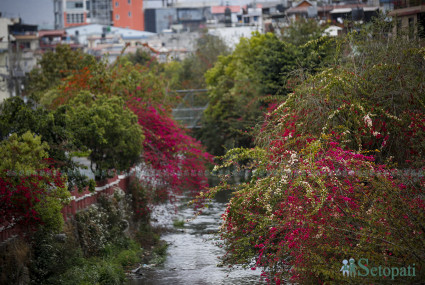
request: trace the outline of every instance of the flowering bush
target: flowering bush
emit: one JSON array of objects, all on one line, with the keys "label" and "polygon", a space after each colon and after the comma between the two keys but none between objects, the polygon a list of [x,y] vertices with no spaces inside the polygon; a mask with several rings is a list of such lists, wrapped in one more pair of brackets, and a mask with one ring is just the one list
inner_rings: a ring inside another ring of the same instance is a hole
[{"label": "flowering bush", "polygon": [[36,230],[41,226],[45,229],[53,232],[57,232],[61,230],[64,223],[61,212],[63,205],[68,202],[69,194],[65,185],[65,179],[59,172],[49,169],[39,169],[34,174],[22,175],[7,171],[0,176],[0,225],[21,225],[26,226],[30,229]]},{"label": "flowering bush", "polygon": [[[208,153],[204,152],[200,143],[185,133],[167,114],[162,108],[156,108],[151,104],[144,102],[139,98],[133,98],[128,102],[129,108],[138,116],[138,122],[143,128],[145,132],[145,136],[143,158],[147,167],[146,169],[150,176],[151,186],[155,186],[157,189],[156,197],[161,198],[168,198],[172,194],[176,194],[183,189],[195,191],[196,192],[207,186],[205,174],[206,168],[206,163],[211,162],[211,157]],[[149,177],[142,179],[147,182]]]},{"label": "flowering bush", "polygon": [[[279,284],[289,281],[307,284],[348,282],[340,272],[342,260],[352,258],[367,258],[371,264],[393,267],[416,266],[416,275],[400,282],[418,282],[424,278],[425,209],[424,150],[424,107],[423,100],[425,76],[423,51],[412,42],[392,40],[381,42],[378,37],[360,43],[357,37],[349,43],[355,47],[349,57],[341,59],[341,65],[326,69],[303,82],[274,110],[269,112],[257,135],[257,147],[252,149],[232,149],[224,156],[222,165],[216,168],[232,168],[250,170],[252,175],[248,182],[237,185],[229,185],[226,180],[229,176],[224,176],[221,185],[200,196],[210,197],[222,189],[236,189],[223,217],[221,236],[228,250],[223,260],[229,264],[243,264],[254,269],[261,268],[269,282]],[[358,283],[385,282],[384,276],[358,276],[352,281]]]},{"label": "flowering bush", "polygon": [[60,172],[53,168],[49,168],[46,162],[48,145],[45,142],[41,143],[41,138],[30,132],[27,132],[20,136],[13,134],[6,140],[0,143],[0,153],[3,159],[0,165],[0,224],[5,226],[20,225],[28,226],[31,229],[36,229],[41,225],[47,230],[54,232],[60,231],[63,225],[63,218],[61,212],[63,205],[68,202],[69,193],[66,189],[66,179]]},{"label": "flowering bush", "polygon": [[[222,235],[228,250],[224,260],[231,264],[250,264],[253,268],[259,267],[267,270],[275,281],[290,280],[305,283],[334,280],[339,280],[343,276],[339,273],[340,261],[349,256],[369,258],[373,263],[391,266],[402,266],[415,263],[417,267],[423,268],[423,251],[421,245],[424,241],[423,226],[425,220],[424,179],[418,181],[414,187],[407,187],[382,166],[373,163],[373,157],[342,149],[338,143],[329,138],[309,143],[305,149],[299,152],[291,151],[275,153],[269,149],[269,158],[260,150],[253,151],[262,159],[256,161],[255,170],[267,169],[267,176],[263,177],[254,175],[250,182],[240,184],[223,217]],[[238,161],[247,153],[242,151],[239,155],[233,156],[233,161]]]}]

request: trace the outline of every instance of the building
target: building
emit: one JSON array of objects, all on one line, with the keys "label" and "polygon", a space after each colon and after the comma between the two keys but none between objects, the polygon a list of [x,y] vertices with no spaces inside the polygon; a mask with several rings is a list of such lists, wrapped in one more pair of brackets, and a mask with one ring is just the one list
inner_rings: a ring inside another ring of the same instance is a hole
[{"label": "building", "polygon": [[37,26],[33,25],[26,25],[21,23],[20,19],[10,19],[0,17],[0,102],[12,96],[22,95],[25,77],[37,64],[37,53],[39,49],[39,39],[37,33]]},{"label": "building", "polygon": [[230,15],[231,23],[236,23],[238,20],[237,15],[242,13],[241,12],[242,7],[234,5],[235,6],[212,6],[211,8],[211,12],[213,16],[213,19],[218,23],[225,23],[225,15],[226,9],[230,9]]},{"label": "building", "polygon": [[9,89],[9,81],[10,75],[8,59],[9,60],[8,52],[9,46],[9,26],[13,24],[17,20],[6,18],[0,17],[0,102],[1,102],[10,96]]},{"label": "building", "polygon": [[370,22],[373,17],[377,16],[380,7],[373,6],[369,6],[366,4],[349,4],[327,5],[318,5],[322,3],[305,0],[303,0],[285,11],[287,18],[291,20],[296,20],[302,18],[315,18],[323,21],[324,22],[331,22],[334,24],[343,24],[345,20],[349,20]]},{"label": "building", "polygon": [[99,41],[109,41],[112,39],[117,39],[114,41],[119,41],[123,40],[125,43],[133,41],[137,41],[144,40],[155,35],[154,33],[143,31],[129,29],[125,28],[113,27],[103,25],[95,24],[83,25],[85,26],[71,27],[66,29],[66,34],[70,35],[74,35],[79,44],[90,47],[90,41],[96,38]]},{"label": "building", "polygon": [[44,52],[50,50],[55,50],[57,45],[63,44],[67,44],[73,49],[83,48],[78,42],[78,38],[74,36],[69,34],[64,30],[43,30],[38,32],[39,44],[41,52]]},{"label": "building", "polygon": [[144,31],[145,29],[145,24],[143,6],[143,0],[113,0],[113,5],[112,9],[113,9],[112,15],[113,19],[113,26],[118,27],[131,29],[135,30]]},{"label": "building", "polygon": [[388,15],[395,19],[396,24],[394,28],[394,33],[401,33],[404,31],[408,33],[409,38],[413,38],[417,36],[425,37],[425,0],[408,0],[404,1],[400,1],[394,2],[394,10],[389,13]]},{"label": "building", "polygon": [[87,0],[53,0],[54,9],[55,25],[55,29],[62,29],[68,27],[74,26],[83,25],[87,24],[88,17]]},{"label": "building", "polygon": [[113,2],[112,0],[89,0],[85,2],[88,10],[87,21],[87,22],[91,24],[98,24],[103,25],[112,26],[113,22],[112,16],[113,12],[112,6]]},{"label": "building", "polygon": [[54,6],[55,28],[57,30],[78,26],[81,26],[89,24],[96,24],[126,28],[142,31],[144,30],[144,23],[143,0],[54,0]]}]

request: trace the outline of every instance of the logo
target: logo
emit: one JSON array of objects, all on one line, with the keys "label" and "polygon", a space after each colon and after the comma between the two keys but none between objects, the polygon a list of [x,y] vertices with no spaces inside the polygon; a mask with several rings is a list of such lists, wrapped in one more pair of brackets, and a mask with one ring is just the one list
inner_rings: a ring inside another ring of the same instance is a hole
[{"label": "logo", "polygon": [[359,259],[356,266],[354,258],[350,258],[347,262],[346,258],[342,261],[343,265],[340,270],[344,277],[364,277],[368,276],[377,277],[390,277],[392,281],[397,277],[416,277],[415,264],[402,267],[393,267],[381,266],[381,265],[373,267],[369,266],[369,262],[368,259],[362,258]]},{"label": "logo", "polygon": [[[343,260],[343,265],[340,271],[342,271],[343,276],[349,276],[354,277],[356,274],[356,269],[355,260],[352,258],[350,258],[348,262],[347,260]],[[349,262],[349,265],[348,263]]]}]

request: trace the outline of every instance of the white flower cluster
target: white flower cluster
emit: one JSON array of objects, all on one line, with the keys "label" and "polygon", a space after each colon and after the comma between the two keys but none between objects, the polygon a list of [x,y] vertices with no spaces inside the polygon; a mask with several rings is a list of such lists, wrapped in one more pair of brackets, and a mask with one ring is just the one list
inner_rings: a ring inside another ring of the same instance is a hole
[{"label": "white flower cluster", "polygon": [[370,117],[370,113],[367,114],[367,115],[363,117],[363,121],[364,121],[370,129],[372,126],[372,119]]}]

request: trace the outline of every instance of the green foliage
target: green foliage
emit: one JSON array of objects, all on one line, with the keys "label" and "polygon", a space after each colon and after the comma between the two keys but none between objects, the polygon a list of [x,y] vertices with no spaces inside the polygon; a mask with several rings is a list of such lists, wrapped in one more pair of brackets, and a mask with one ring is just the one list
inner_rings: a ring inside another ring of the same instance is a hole
[{"label": "green foliage", "polygon": [[38,101],[47,90],[60,84],[61,80],[71,75],[72,73],[85,67],[89,67],[93,68],[96,64],[96,60],[93,56],[86,54],[81,50],[72,50],[69,45],[58,45],[54,51],[47,51],[39,62],[40,67],[33,70],[30,73],[26,89],[28,94],[33,100]]},{"label": "green foliage", "polygon": [[140,244],[128,237],[128,233],[122,233],[128,224],[125,220],[131,221],[132,212],[128,210],[127,200],[121,190],[116,190],[114,197],[100,197],[98,206],[90,208],[86,211],[78,213],[74,221],[67,223],[63,234],[59,236],[45,231],[38,231],[33,238],[32,263],[30,269],[30,276],[33,284],[125,284],[126,280],[124,271],[141,262],[143,250]]},{"label": "green foliage", "polygon": [[184,227],[185,221],[183,220],[177,220],[179,219],[173,221],[173,226],[177,228],[182,228]]},{"label": "green foliage", "polygon": [[[424,167],[425,115],[425,65],[423,49],[420,42],[385,37],[389,24],[378,25],[350,35],[340,43],[344,54],[335,54],[335,66],[330,67],[312,62],[312,75],[307,75],[287,98],[267,114],[265,122],[259,126],[256,141],[257,148],[230,150],[223,158],[222,169],[252,169],[252,180],[234,186],[228,183],[229,175],[224,175],[219,186],[201,195],[200,198],[210,197],[218,191],[231,189],[235,191],[224,216],[221,235],[227,250],[224,261],[228,263],[263,268],[272,282],[280,283],[290,281],[305,284],[328,283],[386,283],[386,279],[375,277],[344,279],[340,271],[342,259],[369,257],[369,263],[377,266],[400,267],[415,263],[417,268],[423,268],[424,187],[423,177],[399,173],[403,169],[415,170],[422,175]],[[315,52],[324,52],[323,41],[328,44],[326,37],[303,45],[300,50],[312,49],[312,59]],[[399,278],[396,282],[415,283],[424,278],[422,272],[409,279]]]},{"label": "green foliage", "polygon": [[92,262],[86,262],[81,266],[76,266],[72,267],[61,276],[60,277],[60,284],[67,284],[72,285],[76,284],[83,285],[93,285],[97,284],[106,285],[120,285],[125,284],[126,279],[124,271],[119,264],[116,264],[109,260],[96,259]]},{"label": "green foliage", "polygon": [[27,174],[31,173],[37,169],[45,168],[46,164],[43,160],[48,157],[47,148],[48,150],[48,144],[44,142],[41,142],[41,137],[27,131],[21,136],[19,136],[15,133],[11,135],[8,139],[0,143],[0,155],[2,159],[0,163],[0,171],[7,170],[15,171],[19,174]]},{"label": "green foliage", "polygon": [[164,263],[166,259],[166,257],[168,245],[166,242],[162,241],[160,241],[159,244],[156,245],[153,250],[153,257],[151,261],[151,263],[156,264],[154,265],[159,265]]},{"label": "green foliage", "polygon": [[179,84],[178,86],[172,86],[173,89],[203,89],[206,87],[204,75],[208,69],[212,68],[220,55],[227,55],[229,51],[224,42],[219,37],[204,33],[200,35],[200,36],[197,40],[194,53],[191,54],[181,62],[180,67],[177,71]]},{"label": "green foliage", "polygon": [[119,252],[115,259],[115,261],[118,265],[119,264],[124,267],[125,266],[130,266],[136,264],[141,261],[140,251],[128,250],[124,250],[120,252]]},{"label": "green foliage", "polygon": [[216,155],[223,154],[225,149],[243,146],[248,147],[252,146],[252,140],[251,129],[262,114],[260,100],[270,94],[276,94],[285,95],[287,91],[285,87],[289,72],[295,68],[295,60],[297,52],[293,47],[279,40],[275,35],[270,33],[262,35],[258,33],[248,39],[242,39],[239,44],[231,55],[220,57],[214,67],[207,72],[205,76],[209,92],[209,104],[204,113],[203,128],[196,133],[198,137],[207,147],[208,151]]},{"label": "green foliage", "polygon": [[3,140],[7,138],[10,134],[15,133],[21,135],[27,131],[31,131],[37,134],[39,134],[40,129],[43,129],[46,124],[48,120],[47,113],[41,109],[34,110],[32,104],[25,104],[23,100],[19,97],[12,97],[14,98],[9,98],[2,102],[0,106],[0,139]]},{"label": "green foliage", "polygon": [[117,200],[104,197],[100,198],[99,205],[95,205],[89,208],[87,211],[76,214],[77,228],[81,241],[81,247],[83,250],[85,256],[95,256],[108,251],[109,245],[114,245],[123,247],[127,246],[127,241],[122,232],[128,225],[124,220],[128,218],[124,210],[120,208]]},{"label": "green foliage", "polygon": [[224,57],[220,57],[215,66],[208,71],[205,76],[209,92],[209,105],[205,111],[202,123],[203,127],[194,133],[207,147],[208,151],[216,155],[223,155],[225,151],[234,147],[253,147],[253,135],[252,130],[262,117],[265,110],[269,105],[282,100],[292,89],[297,84],[320,69],[329,65],[335,57],[339,43],[334,39],[327,37],[321,37],[321,29],[310,22],[295,23],[287,29],[290,34],[295,33],[301,34],[306,31],[310,33],[307,38],[293,42],[287,36],[280,39],[274,34],[255,34],[249,39],[242,39],[232,54]]},{"label": "green foliage", "polygon": [[290,43],[294,45],[299,47],[304,45],[310,41],[319,39],[322,35],[326,27],[320,26],[316,19],[309,19],[301,18],[291,22],[289,26],[282,29],[282,38],[285,42]]},{"label": "green foliage", "polygon": [[135,53],[130,53],[125,56],[129,61],[135,65],[138,64],[143,66],[152,67],[156,65],[158,65],[158,61],[153,57],[152,57],[150,52],[145,50],[141,48],[138,48]]},{"label": "green foliage", "polygon": [[70,102],[73,106],[68,113],[70,117],[70,127],[74,132],[75,138],[80,142],[82,146],[90,150],[89,158],[96,166],[92,169],[98,178],[104,178],[106,175],[106,171],[110,169],[125,170],[138,161],[140,155],[144,137],[141,128],[137,123],[137,118],[132,112],[125,108],[123,100],[117,97],[108,98],[105,96],[100,96],[93,98],[91,94],[87,92],[82,92]]},{"label": "green foliage", "polygon": [[37,231],[32,238],[32,245],[30,271],[30,277],[33,284],[59,284],[62,280],[58,281],[57,277],[66,272],[70,268],[74,266],[79,266],[83,264],[83,255],[77,240],[74,235],[74,228],[68,223],[64,230],[66,235],[62,236],[66,239],[59,239],[56,235],[46,231]]},{"label": "green foliage", "polygon": [[0,107],[0,139],[7,139],[10,134],[14,133],[21,135],[28,131],[32,132],[41,137],[41,141],[49,146],[46,150],[51,164],[60,169],[62,173],[66,173],[68,178],[68,188],[71,189],[76,186],[81,189],[88,185],[87,177],[81,174],[76,163],[72,162],[72,156],[66,153],[74,148],[74,140],[72,132],[68,127],[69,121],[66,115],[66,108],[60,108],[54,111],[49,111],[41,107],[36,108],[30,103],[25,104],[21,98],[17,97],[13,97],[4,101]]}]

